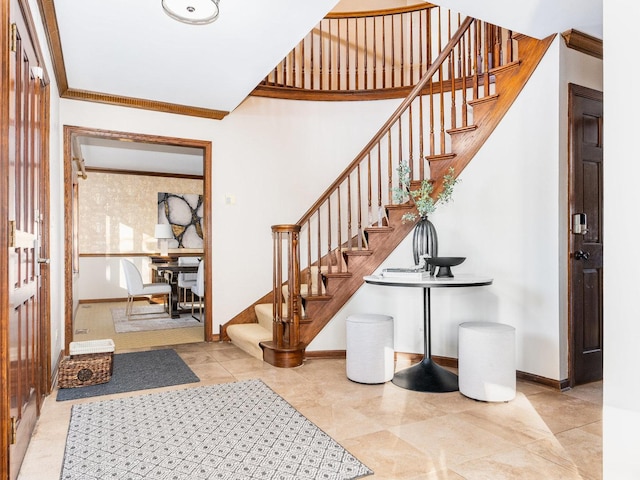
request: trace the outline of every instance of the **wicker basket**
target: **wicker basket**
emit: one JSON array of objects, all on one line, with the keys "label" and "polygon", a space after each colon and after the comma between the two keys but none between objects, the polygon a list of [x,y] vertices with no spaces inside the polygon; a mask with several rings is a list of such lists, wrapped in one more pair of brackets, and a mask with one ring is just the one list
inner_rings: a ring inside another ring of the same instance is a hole
[{"label": "wicker basket", "polygon": [[113,353],[98,353],[94,354],[76,355],[71,358],[66,358],[61,361],[58,378],[58,388],[70,388],[101,384],[109,382],[112,374],[113,357]]}]

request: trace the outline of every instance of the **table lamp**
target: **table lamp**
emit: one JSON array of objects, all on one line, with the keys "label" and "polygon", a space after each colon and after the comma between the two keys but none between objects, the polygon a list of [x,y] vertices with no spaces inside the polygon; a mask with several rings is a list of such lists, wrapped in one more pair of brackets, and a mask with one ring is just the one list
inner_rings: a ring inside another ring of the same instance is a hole
[{"label": "table lamp", "polygon": [[156,224],[155,229],[155,238],[159,240],[161,253],[161,256],[168,256],[168,240],[174,238],[173,232],[170,224]]}]

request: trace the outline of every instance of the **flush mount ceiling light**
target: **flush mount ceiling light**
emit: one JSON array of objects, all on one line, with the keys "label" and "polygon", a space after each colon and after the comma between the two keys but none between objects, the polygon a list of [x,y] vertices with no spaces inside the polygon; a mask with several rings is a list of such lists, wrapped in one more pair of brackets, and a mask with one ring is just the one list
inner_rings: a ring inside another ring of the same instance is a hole
[{"label": "flush mount ceiling light", "polygon": [[208,24],[213,22],[218,18],[219,12],[219,0],[162,0],[162,7],[169,16],[181,22],[188,24],[197,25]]}]

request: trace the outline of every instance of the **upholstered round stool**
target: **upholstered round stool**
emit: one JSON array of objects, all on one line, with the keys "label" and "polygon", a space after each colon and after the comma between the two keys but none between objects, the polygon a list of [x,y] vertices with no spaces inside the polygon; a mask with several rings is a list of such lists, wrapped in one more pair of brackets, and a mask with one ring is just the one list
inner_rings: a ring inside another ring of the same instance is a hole
[{"label": "upholstered round stool", "polygon": [[459,391],[464,395],[473,399],[491,402],[506,401],[512,400],[516,393],[516,383],[515,328],[509,325],[487,322],[466,322],[459,325],[458,364],[458,373]]},{"label": "upholstered round stool", "polygon": [[382,383],[392,380],[394,373],[394,338],[393,317],[379,314],[355,314],[349,316],[346,321],[346,374],[350,380],[360,383],[371,384]]}]

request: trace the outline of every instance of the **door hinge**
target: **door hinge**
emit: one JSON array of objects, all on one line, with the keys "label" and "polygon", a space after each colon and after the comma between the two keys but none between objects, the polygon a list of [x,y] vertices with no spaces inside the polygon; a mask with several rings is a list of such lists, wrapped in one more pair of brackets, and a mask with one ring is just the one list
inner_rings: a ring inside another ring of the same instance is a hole
[{"label": "door hinge", "polygon": [[10,444],[12,445],[16,443],[17,433],[17,420],[15,416],[12,416],[10,420]]},{"label": "door hinge", "polygon": [[9,223],[9,237],[8,241],[9,245],[8,244],[9,248],[14,248],[16,244],[16,224],[15,220],[10,220]]},{"label": "door hinge", "polygon": [[11,24],[10,41],[10,51],[12,52],[16,52],[17,50],[17,27],[16,23]]}]

